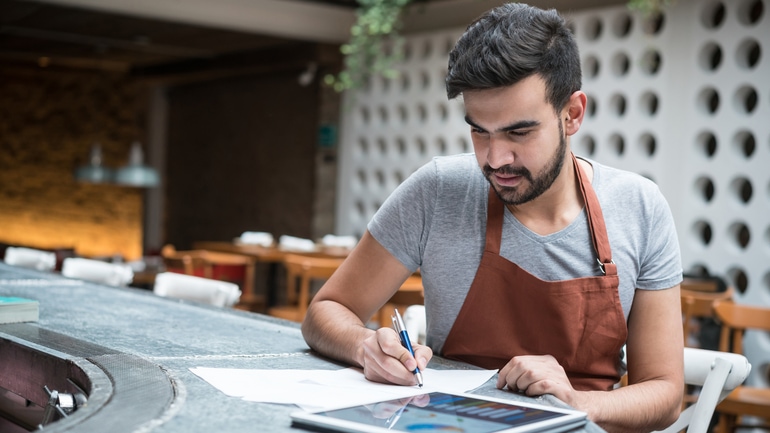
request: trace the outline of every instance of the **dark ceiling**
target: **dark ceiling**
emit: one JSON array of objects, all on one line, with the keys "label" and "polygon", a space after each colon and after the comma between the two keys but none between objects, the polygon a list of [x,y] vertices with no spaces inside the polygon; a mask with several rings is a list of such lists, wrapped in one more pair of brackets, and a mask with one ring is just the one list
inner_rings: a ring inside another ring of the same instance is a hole
[{"label": "dark ceiling", "polygon": [[[107,70],[138,75],[156,75],[176,73],[198,69],[211,69],[213,64],[226,67],[242,61],[248,55],[272,50],[307,49],[308,43],[284,38],[104,12],[24,0],[0,0],[0,66],[51,67]],[[357,7],[357,0],[302,0],[351,8]]]}]

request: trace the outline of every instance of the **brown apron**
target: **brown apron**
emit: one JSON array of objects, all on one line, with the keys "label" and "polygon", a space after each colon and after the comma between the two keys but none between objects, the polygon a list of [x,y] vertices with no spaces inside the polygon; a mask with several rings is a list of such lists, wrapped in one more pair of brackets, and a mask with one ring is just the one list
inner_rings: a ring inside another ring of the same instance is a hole
[{"label": "brown apron", "polygon": [[619,280],[616,265],[612,262],[610,246],[601,209],[593,189],[573,155],[573,162],[587,212],[587,218],[595,250],[604,275],[559,281],[543,281],[499,255],[502,235],[504,205],[491,187],[489,193],[486,244],[478,270],[463,305],[443,347],[443,356],[490,369],[501,369],[513,356],[551,354],[565,370],[574,388],[580,390],[610,390],[619,380],[620,351],[627,338],[627,328],[618,293]]}]

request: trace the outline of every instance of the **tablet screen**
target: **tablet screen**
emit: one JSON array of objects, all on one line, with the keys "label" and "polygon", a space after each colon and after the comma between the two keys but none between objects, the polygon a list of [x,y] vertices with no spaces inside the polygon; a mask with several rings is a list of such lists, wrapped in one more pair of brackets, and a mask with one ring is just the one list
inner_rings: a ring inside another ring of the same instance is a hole
[{"label": "tablet screen", "polygon": [[554,409],[518,404],[514,402],[494,401],[481,396],[459,395],[434,392],[408,398],[391,400],[316,413],[316,417],[344,421],[340,423],[320,421],[327,427],[361,425],[374,427],[370,431],[380,429],[407,432],[467,432],[490,433],[521,427],[520,431],[538,430],[547,427],[553,427],[585,418],[584,414],[571,411],[567,413]]}]

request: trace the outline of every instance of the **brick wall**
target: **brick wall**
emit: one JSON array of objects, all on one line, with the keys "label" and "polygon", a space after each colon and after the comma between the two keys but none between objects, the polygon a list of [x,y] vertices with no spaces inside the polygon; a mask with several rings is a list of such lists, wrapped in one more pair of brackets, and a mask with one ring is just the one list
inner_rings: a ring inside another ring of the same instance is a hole
[{"label": "brick wall", "polygon": [[129,261],[142,255],[142,190],[110,185],[92,185],[74,182],[73,173],[78,165],[87,162],[90,147],[95,141],[102,144],[104,165],[116,167],[126,163],[131,142],[142,138],[144,101],[144,90],[120,77],[105,74],[64,72],[49,70],[0,70],[0,242],[40,248],[74,248],[77,254],[87,256],[107,256],[120,255]]}]

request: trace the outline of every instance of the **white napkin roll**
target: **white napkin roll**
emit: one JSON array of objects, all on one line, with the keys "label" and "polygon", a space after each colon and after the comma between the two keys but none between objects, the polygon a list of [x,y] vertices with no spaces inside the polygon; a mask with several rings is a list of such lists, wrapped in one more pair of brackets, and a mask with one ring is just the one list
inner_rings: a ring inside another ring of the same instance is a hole
[{"label": "white napkin roll", "polygon": [[133,279],[134,273],[129,265],[109,263],[96,260],[80,258],[66,258],[63,263],[62,268],[62,275],[71,278],[75,278],[115,286],[127,286]]},{"label": "white napkin roll", "polygon": [[267,247],[271,246],[274,242],[274,238],[271,233],[263,232],[259,232],[247,231],[242,233],[239,239],[241,243],[246,244],[250,244],[262,246]]},{"label": "white napkin roll", "polygon": [[344,236],[328,234],[323,237],[321,242],[324,246],[333,247],[338,247],[351,249],[355,246],[357,242],[357,238],[353,236]]},{"label": "white napkin roll", "polygon": [[157,274],[153,289],[154,293],[160,296],[182,299],[198,302],[221,307],[229,307],[235,304],[239,300],[242,293],[236,284],[228,282],[182,274],[169,272]]},{"label": "white napkin roll", "polygon": [[282,235],[279,239],[279,247],[283,249],[290,250],[300,251],[311,252],[316,250],[316,245],[312,240],[285,235]]},{"label": "white napkin roll", "polygon": [[49,271],[55,268],[56,264],[56,257],[55,253],[35,249],[20,247],[8,247],[6,250],[4,260],[6,264],[27,268],[36,269],[42,271]]}]

